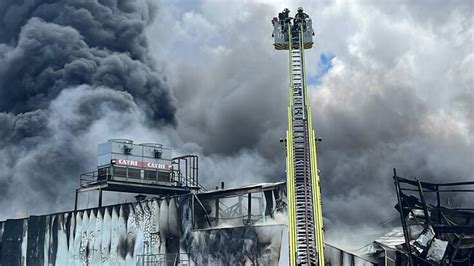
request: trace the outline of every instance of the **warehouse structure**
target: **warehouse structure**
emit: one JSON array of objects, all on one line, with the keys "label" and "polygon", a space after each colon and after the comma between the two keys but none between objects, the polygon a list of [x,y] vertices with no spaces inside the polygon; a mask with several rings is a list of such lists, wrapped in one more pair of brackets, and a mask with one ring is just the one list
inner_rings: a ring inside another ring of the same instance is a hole
[{"label": "warehouse structure", "polygon": [[[130,140],[115,139],[99,145],[97,170],[80,176],[82,181],[76,193],[99,190],[99,200],[96,208],[79,210],[77,197],[74,211],[9,220],[0,222],[0,265],[162,265],[208,265],[230,264],[278,265],[284,224],[275,222],[275,216],[284,216],[286,195],[285,183],[258,184],[234,189],[220,189],[208,191],[198,184],[198,157],[193,155],[171,158],[171,151],[158,144],[135,144]],[[102,207],[102,196],[103,191],[138,193],[137,202]],[[153,195],[146,199],[145,194]]]}]

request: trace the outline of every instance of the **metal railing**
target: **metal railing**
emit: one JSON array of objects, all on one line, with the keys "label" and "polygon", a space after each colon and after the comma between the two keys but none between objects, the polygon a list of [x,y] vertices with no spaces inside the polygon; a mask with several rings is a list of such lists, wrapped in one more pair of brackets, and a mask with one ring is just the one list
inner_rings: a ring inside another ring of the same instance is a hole
[{"label": "metal railing", "polygon": [[186,187],[198,187],[203,188],[199,183],[198,173],[199,163],[197,155],[183,155],[185,156],[176,157],[172,159],[172,171],[173,179],[177,182],[181,184]]},{"label": "metal railing", "polygon": [[126,167],[110,165],[107,165],[95,171],[90,172],[80,175],[80,186],[85,185],[94,182],[110,180],[126,182],[151,183],[158,183],[162,182],[169,183],[174,183],[178,186],[182,186],[181,183],[176,181],[171,171],[157,171],[139,168]]},{"label": "metal railing", "polygon": [[198,172],[198,155],[186,155],[178,157],[172,159],[172,169],[169,171],[160,171],[134,167],[124,166],[117,166],[112,164],[103,166],[97,170],[80,175],[80,185],[83,186],[95,182],[110,180],[125,182],[146,183],[151,184],[164,182],[179,187],[186,187],[199,188],[200,191],[208,191],[199,183]]}]

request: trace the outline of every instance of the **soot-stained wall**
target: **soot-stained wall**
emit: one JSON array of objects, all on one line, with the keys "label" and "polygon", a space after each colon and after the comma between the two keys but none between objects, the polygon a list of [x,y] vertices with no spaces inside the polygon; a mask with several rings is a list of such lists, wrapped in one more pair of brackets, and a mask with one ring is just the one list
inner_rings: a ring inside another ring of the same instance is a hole
[{"label": "soot-stained wall", "polygon": [[[4,228],[1,240],[1,255],[0,259],[1,265],[66,265],[70,264],[83,265],[87,264],[94,265],[131,265],[135,263],[135,255],[143,252],[143,245],[145,241],[154,249],[149,250],[158,253],[165,250],[164,242],[153,234],[161,230],[166,231],[168,235],[179,235],[176,224],[169,216],[177,216],[177,211],[175,198],[165,200],[151,200],[138,203],[124,204],[75,212],[70,212],[41,216],[31,216],[27,219],[9,220],[2,223]],[[166,210],[167,215],[160,216],[160,209]]]},{"label": "soot-stained wall", "polygon": [[193,261],[200,265],[279,265],[281,242],[283,229],[282,225],[267,226],[247,226],[193,231],[190,240],[187,244],[192,255]]},{"label": "soot-stained wall", "polygon": [[197,231],[193,230],[190,217],[189,197],[154,198],[144,201],[78,211],[39,216],[31,216],[24,219],[8,220],[0,223],[0,266],[15,265],[136,265],[147,259],[160,257],[147,257],[142,255],[167,254],[166,259],[180,252],[177,258],[186,259],[193,265],[235,265],[252,263],[256,265],[276,265],[279,259],[283,226],[256,226],[225,228],[217,228]]}]

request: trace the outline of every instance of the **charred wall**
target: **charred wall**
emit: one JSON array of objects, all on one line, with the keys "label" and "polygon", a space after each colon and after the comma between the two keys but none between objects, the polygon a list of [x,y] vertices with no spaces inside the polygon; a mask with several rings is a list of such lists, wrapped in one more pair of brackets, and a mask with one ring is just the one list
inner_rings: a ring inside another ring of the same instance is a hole
[{"label": "charred wall", "polygon": [[144,201],[78,211],[39,216],[33,216],[23,219],[7,220],[0,223],[0,265],[66,265],[70,264],[83,265],[139,265],[160,260],[167,261],[189,261],[191,265],[212,265],[221,257],[223,263],[229,262],[242,263],[251,262],[257,265],[275,265],[279,259],[283,226],[253,226],[226,228],[215,228],[204,230],[193,230],[190,217],[189,196],[157,198]]},{"label": "charred wall", "polygon": [[251,226],[235,227],[194,231],[188,244],[194,261],[199,265],[278,265],[280,256],[281,241],[284,225],[274,225],[272,226]]}]

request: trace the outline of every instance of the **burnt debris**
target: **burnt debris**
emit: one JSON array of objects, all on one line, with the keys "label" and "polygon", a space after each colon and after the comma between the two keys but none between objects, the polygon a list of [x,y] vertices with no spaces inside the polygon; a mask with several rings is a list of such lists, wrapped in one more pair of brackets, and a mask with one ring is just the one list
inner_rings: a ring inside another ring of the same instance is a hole
[{"label": "burnt debris", "polygon": [[395,207],[400,214],[405,242],[399,249],[405,258],[407,265],[473,265],[474,261],[474,208],[470,206],[464,206],[466,202],[471,202],[474,195],[474,181],[446,183],[435,183],[423,182],[417,179],[409,179],[398,176],[394,168],[394,180],[398,201]]}]

